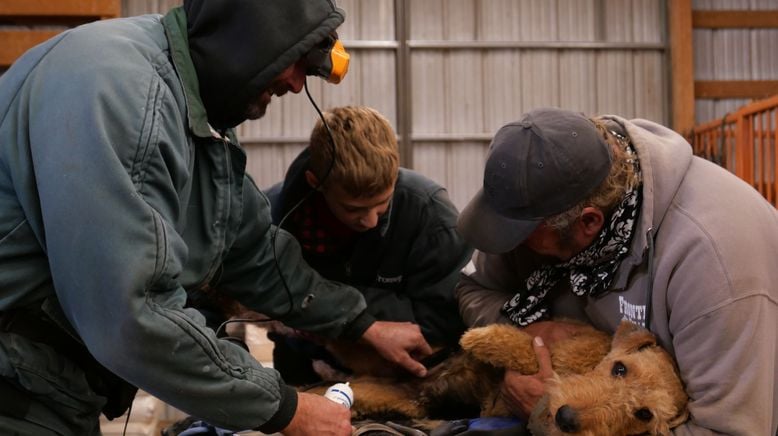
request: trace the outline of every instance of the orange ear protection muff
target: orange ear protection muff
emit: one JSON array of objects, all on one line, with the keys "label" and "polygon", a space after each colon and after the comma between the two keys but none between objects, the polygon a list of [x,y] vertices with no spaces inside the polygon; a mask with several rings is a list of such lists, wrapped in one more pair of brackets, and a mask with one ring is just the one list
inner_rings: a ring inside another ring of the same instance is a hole
[{"label": "orange ear protection muff", "polygon": [[309,75],[313,75],[321,77],[331,83],[338,84],[345,76],[348,70],[350,56],[338,38],[336,33],[333,33],[321,43],[308,52],[305,57],[307,67],[305,72]]}]

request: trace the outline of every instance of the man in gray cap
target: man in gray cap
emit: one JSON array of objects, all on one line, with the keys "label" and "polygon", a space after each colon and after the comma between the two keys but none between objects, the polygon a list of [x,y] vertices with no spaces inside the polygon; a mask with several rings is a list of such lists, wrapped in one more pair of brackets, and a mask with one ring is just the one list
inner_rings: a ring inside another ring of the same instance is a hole
[{"label": "man in gray cap", "polygon": [[650,329],[676,359],[690,399],[691,420],[674,430],[677,435],[713,431],[729,434],[776,434],[778,423],[778,392],[775,369],[778,365],[778,267],[778,211],[753,189],[720,166],[694,156],[688,142],[671,130],[647,120],[628,120],[615,116],[588,118],[576,112],[548,108],[530,111],[521,120],[501,127],[491,142],[482,187],[459,217],[458,229],[477,250],[462,275],[456,291],[461,313],[469,327],[504,321],[523,327],[541,339],[535,342],[542,370],[535,376],[524,376],[508,371],[504,380],[503,395],[518,415],[528,416],[545,390],[545,378],[551,373],[549,353],[543,344],[568,335],[575,327],[547,319],[562,317],[583,320],[612,333],[623,318]]}]

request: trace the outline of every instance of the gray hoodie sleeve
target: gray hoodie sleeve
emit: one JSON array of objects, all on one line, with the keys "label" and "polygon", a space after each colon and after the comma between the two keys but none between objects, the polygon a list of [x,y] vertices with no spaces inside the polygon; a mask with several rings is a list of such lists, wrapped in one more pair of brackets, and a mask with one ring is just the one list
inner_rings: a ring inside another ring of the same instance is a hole
[{"label": "gray hoodie sleeve", "polygon": [[511,323],[501,310],[504,304],[516,294],[526,290],[525,282],[530,273],[539,266],[540,259],[524,247],[518,247],[508,253],[500,254],[490,254],[476,250],[469,264],[464,267],[460,275],[460,279],[455,290],[459,306],[460,313],[467,326],[476,327],[494,323]]},{"label": "gray hoodie sleeve", "polygon": [[509,323],[508,319],[501,313],[501,308],[518,290],[510,285],[511,277],[503,256],[487,254],[476,250],[470,262],[462,270],[455,291],[461,316],[467,327],[479,327],[495,323]]}]

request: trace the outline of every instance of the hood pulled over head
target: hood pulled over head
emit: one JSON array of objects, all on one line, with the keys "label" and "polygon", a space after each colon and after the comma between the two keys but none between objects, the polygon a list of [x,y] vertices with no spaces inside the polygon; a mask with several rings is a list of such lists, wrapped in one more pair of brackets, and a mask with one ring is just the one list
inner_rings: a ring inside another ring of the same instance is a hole
[{"label": "hood pulled over head", "polygon": [[244,121],[249,103],[268,87],[274,78],[305,55],[309,50],[322,41],[344,21],[345,13],[329,0],[184,0],[184,8],[187,18],[187,30],[191,55],[198,77],[200,92],[211,125],[218,129],[234,127]]}]

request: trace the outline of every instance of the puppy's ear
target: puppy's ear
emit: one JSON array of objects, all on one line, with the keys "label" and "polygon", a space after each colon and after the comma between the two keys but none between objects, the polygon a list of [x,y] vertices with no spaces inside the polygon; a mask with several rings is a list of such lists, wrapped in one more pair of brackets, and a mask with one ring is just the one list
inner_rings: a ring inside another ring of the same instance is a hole
[{"label": "puppy's ear", "polygon": [[677,415],[668,421],[658,420],[655,422],[653,427],[648,434],[655,436],[668,436],[672,434],[671,430],[687,421],[689,415],[687,410],[685,409]]},{"label": "puppy's ear", "polygon": [[623,320],[619,326],[614,336],[612,344],[612,350],[617,348],[629,352],[636,352],[642,350],[643,348],[656,346],[657,344],[655,336],[647,330],[629,321]]},{"label": "puppy's ear", "polygon": [[682,424],[688,420],[689,412],[687,411],[689,410],[684,407],[684,409],[675,417],[671,419],[668,423],[669,430],[670,429],[672,429]]}]

